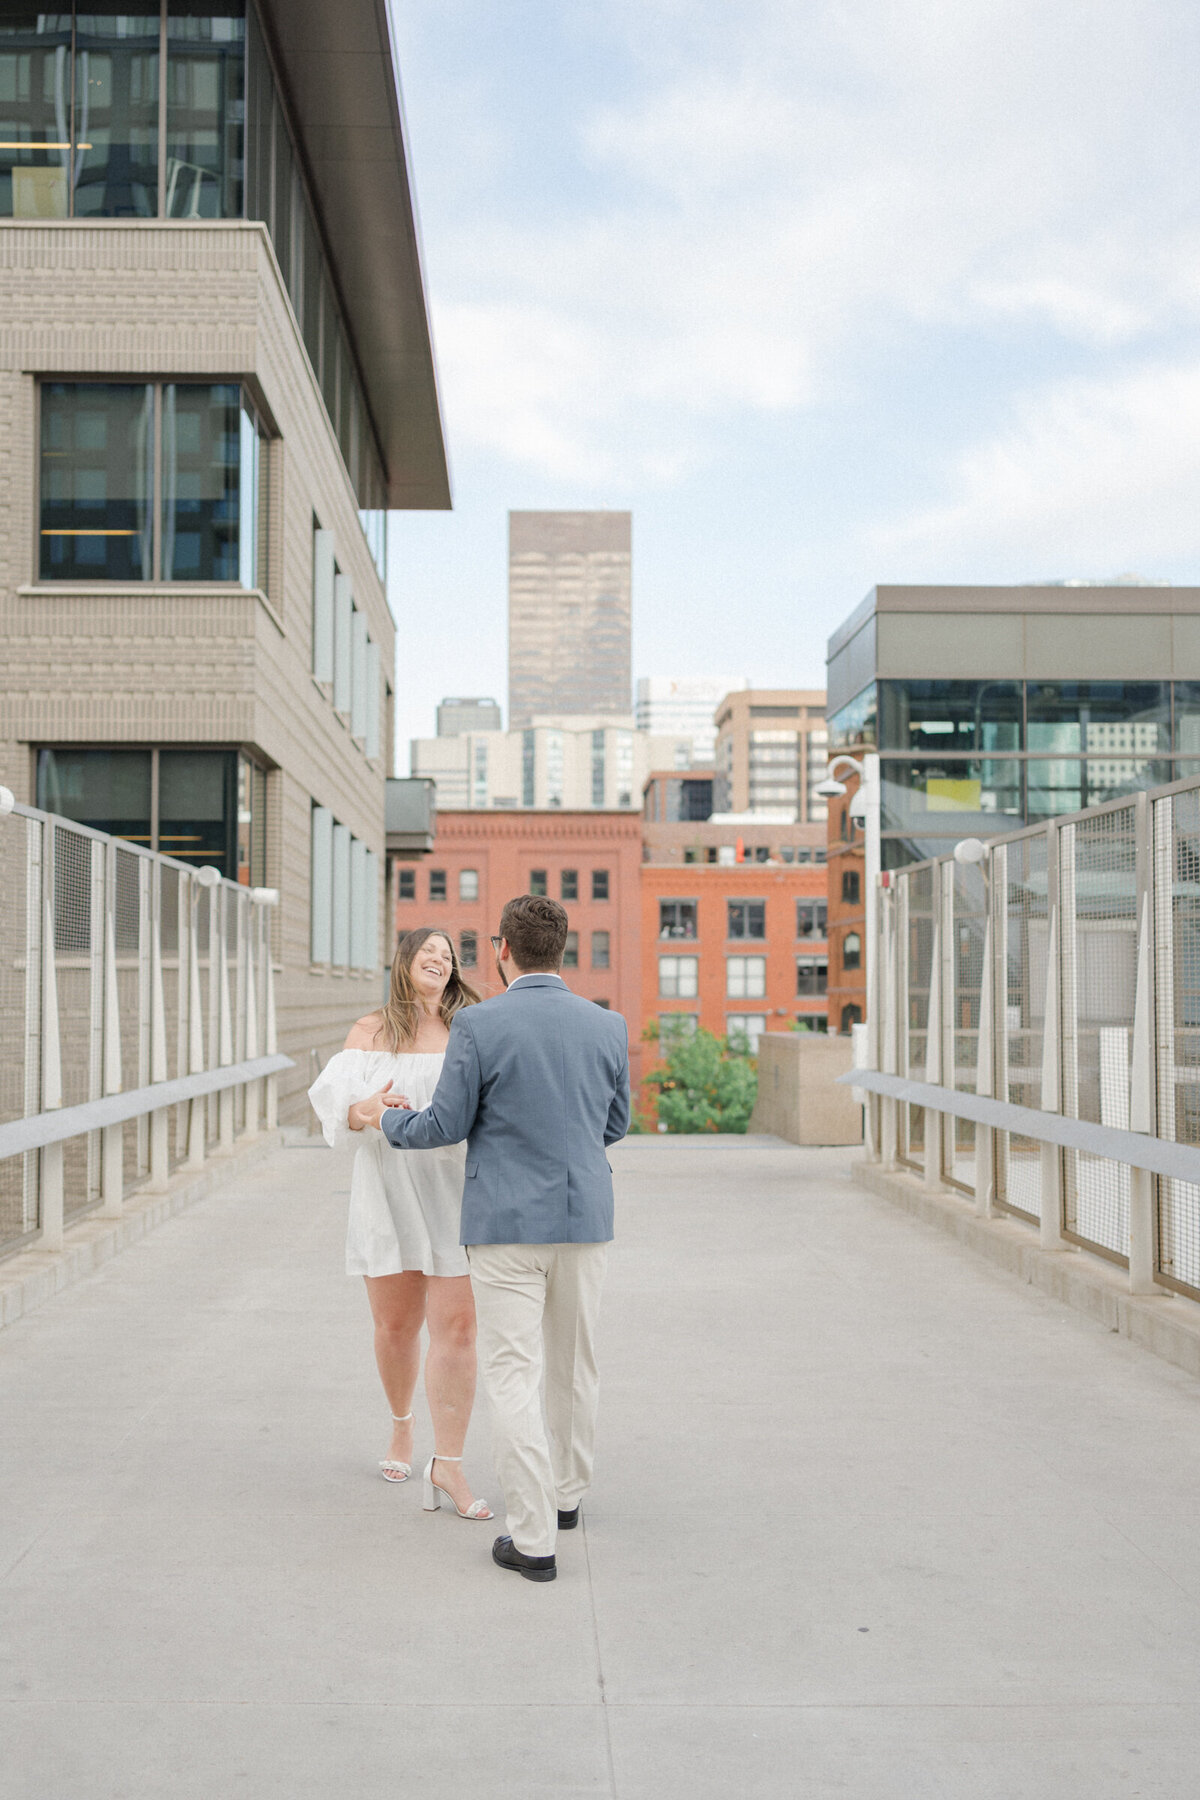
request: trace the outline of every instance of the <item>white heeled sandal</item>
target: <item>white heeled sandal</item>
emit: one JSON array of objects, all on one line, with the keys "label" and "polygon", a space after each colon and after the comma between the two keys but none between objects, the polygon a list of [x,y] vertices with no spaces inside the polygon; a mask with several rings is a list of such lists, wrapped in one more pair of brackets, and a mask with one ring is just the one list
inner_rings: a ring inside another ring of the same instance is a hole
[{"label": "white heeled sandal", "polygon": [[433,1463],[438,1460],[460,1462],[464,1459],[460,1456],[454,1457],[436,1455],[431,1458],[424,1471],[424,1510],[429,1511],[439,1510],[440,1496],[449,1499],[457,1515],[461,1518],[478,1521],[489,1519],[493,1516],[485,1499],[477,1498],[465,1512],[461,1510],[449,1492],[432,1480]]},{"label": "white heeled sandal", "polygon": [[[393,1459],[380,1460],[379,1467],[384,1479],[391,1482],[403,1482],[411,1476],[411,1464]],[[406,1416],[391,1415],[393,1422],[401,1423],[411,1421],[413,1417],[412,1411]]]}]

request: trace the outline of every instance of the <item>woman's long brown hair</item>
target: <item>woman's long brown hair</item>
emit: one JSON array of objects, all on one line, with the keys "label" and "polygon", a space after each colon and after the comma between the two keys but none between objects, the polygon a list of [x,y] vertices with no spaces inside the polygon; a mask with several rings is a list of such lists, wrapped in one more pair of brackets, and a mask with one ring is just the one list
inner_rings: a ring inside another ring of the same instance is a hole
[{"label": "woman's long brown hair", "polygon": [[396,1054],[416,1038],[423,1007],[411,977],[411,965],[422,946],[433,934],[443,937],[450,949],[451,973],[441,999],[439,1014],[447,1026],[462,1007],[478,1003],[481,997],[464,979],[456,950],[447,933],[442,928],[424,927],[405,933],[398,942],[391,967],[389,997],[382,1010],[380,1034],[386,1038],[390,1050]]}]

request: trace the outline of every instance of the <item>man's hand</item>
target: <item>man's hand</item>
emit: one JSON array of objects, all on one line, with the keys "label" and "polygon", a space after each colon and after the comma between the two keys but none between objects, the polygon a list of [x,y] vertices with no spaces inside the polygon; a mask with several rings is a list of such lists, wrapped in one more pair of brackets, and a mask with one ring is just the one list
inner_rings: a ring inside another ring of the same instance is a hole
[{"label": "man's hand", "polygon": [[353,1103],[348,1110],[347,1120],[350,1131],[360,1131],[366,1128],[379,1128],[383,1111],[391,1108],[412,1109],[406,1097],[393,1091],[388,1087],[374,1094],[364,1101]]}]

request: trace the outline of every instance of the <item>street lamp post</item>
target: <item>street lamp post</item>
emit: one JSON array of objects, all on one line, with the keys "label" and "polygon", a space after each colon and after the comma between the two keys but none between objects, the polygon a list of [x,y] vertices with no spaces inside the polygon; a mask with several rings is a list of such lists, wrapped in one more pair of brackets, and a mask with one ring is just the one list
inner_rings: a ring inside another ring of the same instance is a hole
[{"label": "street lamp post", "polygon": [[[815,790],[824,798],[838,798],[847,792],[845,783],[837,778],[839,768],[859,775],[859,788],[850,806],[850,818],[862,821],[864,835],[864,854],[866,963],[865,968],[867,1051],[867,1067],[879,1069],[881,1037],[879,1012],[878,915],[878,879],[881,867],[881,790],[879,757],[876,752],[866,752],[857,757],[843,753],[834,756],[829,763],[825,780]],[[872,1103],[868,1102],[866,1109],[868,1154],[877,1159],[878,1147]]]}]

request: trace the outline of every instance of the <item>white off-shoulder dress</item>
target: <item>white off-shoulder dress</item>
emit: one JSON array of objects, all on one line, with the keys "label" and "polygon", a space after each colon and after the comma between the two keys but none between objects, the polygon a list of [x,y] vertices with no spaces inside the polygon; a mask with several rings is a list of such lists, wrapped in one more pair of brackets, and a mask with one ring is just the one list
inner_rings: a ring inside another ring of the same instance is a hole
[{"label": "white off-shoulder dress", "polygon": [[351,1132],[347,1122],[349,1106],[388,1086],[406,1096],[414,1110],[426,1106],[432,1097],[445,1060],[443,1053],[399,1053],[346,1049],[334,1055],[308,1093],[326,1140],[336,1150],[354,1150],[346,1249],[346,1270],[349,1275],[381,1276],[416,1270],[428,1276],[468,1275],[469,1265],[459,1240],[466,1143],[442,1148],[410,1151],[393,1149],[378,1129]]}]

